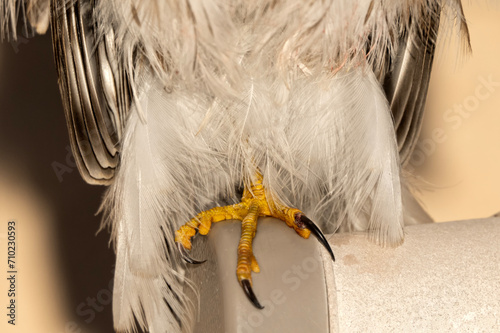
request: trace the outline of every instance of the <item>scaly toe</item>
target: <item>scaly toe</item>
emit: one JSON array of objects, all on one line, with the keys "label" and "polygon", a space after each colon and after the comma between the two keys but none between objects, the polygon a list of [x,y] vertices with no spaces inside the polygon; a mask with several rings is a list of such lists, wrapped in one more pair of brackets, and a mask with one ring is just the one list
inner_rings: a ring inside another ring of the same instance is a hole
[{"label": "scaly toe", "polygon": [[253,272],[258,273],[260,272],[260,268],[255,257],[255,256],[252,255],[251,264],[252,265],[250,265]]},{"label": "scaly toe", "polygon": [[177,243],[181,243],[184,248],[190,251],[192,246],[191,242],[191,238],[196,235],[196,229],[188,225],[183,225],[182,227],[178,229],[175,233],[175,242]]}]

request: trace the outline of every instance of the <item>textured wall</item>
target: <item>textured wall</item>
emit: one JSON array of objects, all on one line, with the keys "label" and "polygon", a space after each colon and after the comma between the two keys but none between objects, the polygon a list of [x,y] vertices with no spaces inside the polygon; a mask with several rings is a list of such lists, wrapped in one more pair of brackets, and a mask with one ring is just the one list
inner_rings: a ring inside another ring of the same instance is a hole
[{"label": "textured wall", "polygon": [[341,332],[500,332],[500,281],[498,277],[500,266],[500,244],[497,237],[500,232],[500,218],[433,224],[416,225],[408,227],[404,244],[396,248],[382,248],[368,241],[364,234],[335,234],[329,240],[338,260],[334,264],[333,274],[326,273],[330,292],[336,295],[337,307],[331,305],[330,309],[334,312]]}]

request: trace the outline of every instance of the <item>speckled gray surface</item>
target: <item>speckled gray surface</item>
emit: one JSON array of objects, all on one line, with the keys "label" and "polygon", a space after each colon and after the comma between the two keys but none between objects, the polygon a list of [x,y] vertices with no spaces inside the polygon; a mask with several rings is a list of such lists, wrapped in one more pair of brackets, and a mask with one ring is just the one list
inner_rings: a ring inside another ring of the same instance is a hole
[{"label": "speckled gray surface", "polygon": [[405,243],[397,248],[382,248],[370,242],[364,234],[336,234],[328,237],[337,258],[332,270],[327,270],[329,295],[334,294],[337,299],[331,298],[330,305],[331,319],[341,332],[500,332],[500,217],[480,220],[417,225],[406,227]]}]

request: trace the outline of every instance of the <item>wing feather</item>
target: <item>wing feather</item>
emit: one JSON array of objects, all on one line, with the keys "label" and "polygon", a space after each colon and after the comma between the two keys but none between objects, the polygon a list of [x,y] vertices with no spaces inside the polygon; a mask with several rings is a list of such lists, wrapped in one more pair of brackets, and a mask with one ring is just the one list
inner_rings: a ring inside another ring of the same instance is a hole
[{"label": "wing feather", "polygon": [[51,18],[55,59],[59,78],[59,84],[65,112],[72,150],[79,170],[85,181],[92,184],[107,185],[111,183],[119,160],[119,149],[120,135],[128,109],[128,99],[124,98],[122,91],[127,89],[125,75],[119,70],[113,71],[108,61],[106,49],[110,45],[102,46],[102,42],[97,44],[87,18],[88,12],[80,0],[61,7],[55,0],[52,3],[52,14]]},{"label": "wing feather", "polygon": [[467,24],[464,18],[461,1],[457,0],[450,1],[428,1],[425,11],[411,17],[409,27],[402,32],[396,55],[393,59],[391,69],[386,73],[383,83],[384,89],[390,104],[394,119],[400,157],[403,165],[407,163],[416,145],[421,130],[424,114],[424,110],[438,36],[443,9],[446,15],[454,15],[459,23],[459,30],[469,50],[470,46]]},{"label": "wing feather", "polygon": [[440,15],[440,8],[436,1],[428,15],[421,15],[419,20],[414,20],[409,29],[401,38],[397,54],[392,70],[385,76],[384,89],[389,100],[394,119],[399,151],[403,165],[407,161],[416,144],[422,123],[424,108],[435,51]]}]

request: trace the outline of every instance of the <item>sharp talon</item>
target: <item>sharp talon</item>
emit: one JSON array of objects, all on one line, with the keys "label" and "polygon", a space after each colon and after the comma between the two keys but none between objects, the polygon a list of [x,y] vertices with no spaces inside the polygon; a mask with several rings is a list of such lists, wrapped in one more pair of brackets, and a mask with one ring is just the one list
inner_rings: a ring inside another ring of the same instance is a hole
[{"label": "sharp talon", "polygon": [[182,257],[187,263],[194,264],[201,264],[207,261],[205,260],[200,261],[190,257],[186,249],[184,248],[182,244],[178,242],[177,245],[177,247]]},{"label": "sharp talon", "polygon": [[311,232],[319,241],[325,248],[329,253],[331,256],[333,261],[335,261],[335,258],[332,250],[329,244],[324,235],[317,225],[312,221],[304,215],[300,215],[300,219],[299,223],[302,223],[305,227],[311,231]]},{"label": "sharp talon", "polygon": [[261,305],[260,304],[254,293],[249,280],[245,279],[244,279],[242,280],[241,281],[241,285],[247,297],[256,308],[260,309],[264,309],[265,308]]}]

